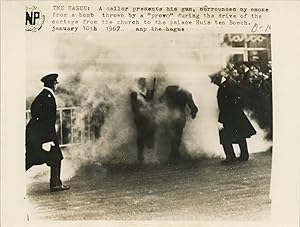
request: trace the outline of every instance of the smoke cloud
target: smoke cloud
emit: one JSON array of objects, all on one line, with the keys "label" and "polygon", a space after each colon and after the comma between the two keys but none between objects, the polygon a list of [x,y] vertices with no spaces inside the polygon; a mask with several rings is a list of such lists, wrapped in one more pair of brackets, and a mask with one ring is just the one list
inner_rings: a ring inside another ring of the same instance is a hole
[{"label": "smoke cloud", "polygon": [[[75,35],[65,35],[58,40],[56,50],[61,73],[58,95],[58,106],[78,106],[83,109],[80,118],[85,119],[97,112],[102,113],[99,119],[103,124],[99,131],[100,137],[78,146],[73,146],[67,149],[63,163],[63,177],[68,179],[77,174],[81,167],[92,165],[98,165],[100,172],[106,171],[102,166],[103,163],[122,163],[131,164],[137,162],[136,131],[130,101],[130,92],[136,88],[136,79],[141,76],[147,78],[147,84],[151,87],[153,78],[157,77],[157,85],[154,98],[155,106],[154,110],[156,125],[162,125],[167,117],[166,112],[166,107],[157,101],[167,85],[178,85],[192,93],[195,102],[199,109],[196,119],[187,118],[187,123],[183,133],[181,150],[192,158],[224,156],[222,148],[219,143],[217,124],[218,109],[216,97],[217,87],[210,83],[209,75],[216,72],[226,65],[230,52],[227,46],[222,46],[223,35],[215,34],[200,34],[196,36],[189,37],[181,35],[154,35],[150,37],[145,35],[136,36],[126,35],[112,39],[104,33],[102,37],[89,36],[85,38]],[[168,142],[164,137],[163,129],[157,129],[155,150],[145,150],[145,159],[147,163],[157,164],[166,161],[168,154]],[[251,119],[258,133],[248,140],[250,153],[264,151],[272,144],[264,140],[264,131]],[[82,127],[77,120],[74,127]],[[97,118],[93,118],[93,123],[97,123]]]}]

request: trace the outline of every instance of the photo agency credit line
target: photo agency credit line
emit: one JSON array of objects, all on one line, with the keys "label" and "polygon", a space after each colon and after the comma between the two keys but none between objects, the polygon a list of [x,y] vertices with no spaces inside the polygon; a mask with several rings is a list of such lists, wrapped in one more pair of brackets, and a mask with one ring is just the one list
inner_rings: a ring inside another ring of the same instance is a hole
[{"label": "photo agency credit line", "polygon": [[77,6],[53,5],[51,15],[51,32],[58,32],[122,32],[126,31],[135,32],[157,32],[161,31],[180,32],[189,31],[211,27],[216,28],[237,27],[248,28],[253,32],[269,32],[271,28],[269,23],[264,22],[268,19],[269,12],[269,8],[258,8],[212,7],[158,7],[134,7],[112,6],[107,7],[101,6],[95,6],[79,5]]}]

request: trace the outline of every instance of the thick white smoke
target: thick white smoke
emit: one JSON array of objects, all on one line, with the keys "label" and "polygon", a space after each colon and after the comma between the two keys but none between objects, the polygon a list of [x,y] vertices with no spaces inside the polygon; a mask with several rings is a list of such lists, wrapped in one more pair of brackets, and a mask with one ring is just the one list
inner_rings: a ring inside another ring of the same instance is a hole
[{"label": "thick white smoke", "polygon": [[[217,127],[217,118],[218,112],[216,96],[217,88],[214,84],[211,84],[208,75],[216,72],[226,65],[230,52],[228,48],[221,45],[224,35],[212,34],[199,34],[199,36],[175,35],[167,35],[139,36],[123,35],[113,39],[105,34],[101,37],[90,36],[85,39],[78,35],[66,36],[58,40],[56,49],[60,64],[61,80],[60,86],[67,91],[71,92],[58,95],[58,106],[73,105],[79,105],[87,110],[84,115],[90,114],[89,109],[100,108],[104,115],[104,123],[101,129],[100,139],[78,146],[71,147],[66,154],[66,158],[63,162],[63,176],[67,178],[72,177],[80,167],[85,165],[105,162],[120,163],[136,163],[136,133],[130,101],[130,91],[136,87],[136,78],[141,76],[147,78],[148,86],[151,86],[153,76],[159,78],[155,95],[156,100],[162,93],[166,85],[176,84],[191,92],[199,111],[195,121],[188,117],[186,126],[183,133],[182,147],[191,157],[212,156],[223,156],[223,150],[219,143]],[[161,136],[159,129],[156,133],[156,147],[154,151],[145,150],[146,161],[150,163],[159,163],[166,157],[168,146]],[[264,133],[252,119],[258,134],[249,140],[249,152],[257,152],[266,150],[270,144],[264,141]],[[164,117],[164,107],[158,105],[156,111],[156,121],[160,122]]]}]

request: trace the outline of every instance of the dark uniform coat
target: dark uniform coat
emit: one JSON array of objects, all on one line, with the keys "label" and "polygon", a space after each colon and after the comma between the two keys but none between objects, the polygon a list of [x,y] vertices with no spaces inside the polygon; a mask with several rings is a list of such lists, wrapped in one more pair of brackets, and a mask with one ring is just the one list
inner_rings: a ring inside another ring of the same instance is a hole
[{"label": "dark uniform coat", "polygon": [[167,105],[169,109],[178,114],[179,115],[175,117],[182,123],[184,128],[184,126],[186,121],[186,106],[190,107],[190,112],[193,119],[195,117],[198,111],[198,109],[194,102],[194,101],[191,94],[187,91],[179,88],[179,86],[173,85],[167,87],[164,94],[161,98],[161,99],[165,99]]},{"label": "dark uniform coat", "polygon": [[[31,119],[26,127],[26,170],[27,170],[34,165],[39,165],[45,163],[50,166],[55,165],[59,161],[63,159],[63,155],[59,146],[58,139],[55,128],[56,116],[56,103],[54,95],[48,90],[45,87],[34,100],[31,106]],[[55,146],[52,146],[50,151],[48,152],[42,149],[42,143],[51,142],[52,140],[55,144]]]},{"label": "dark uniform coat", "polygon": [[229,143],[237,143],[242,140],[250,137],[256,133],[254,128],[248,119],[243,111],[240,98],[238,94],[238,88],[236,83],[234,79],[229,78],[219,86],[217,96],[218,103],[219,109],[219,117],[218,121],[223,124],[223,130],[219,131],[220,135],[220,144]]},{"label": "dark uniform coat", "polygon": [[190,114],[193,119],[195,118],[198,111],[198,109],[193,100],[192,94],[187,91],[182,89],[179,86],[173,85],[167,87],[163,95],[160,99],[165,101],[167,106],[170,113],[168,120],[168,128],[170,135],[171,151],[169,159],[172,161],[176,160],[179,156],[179,147],[181,143],[181,139],[186,122],[186,107],[188,106],[190,110]]},{"label": "dark uniform coat", "polygon": [[145,145],[149,148],[153,148],[154,146],[154,121],[153,114],[151,111],[151,101],[153,97],[153,92],[147,89],[146,94],[144,94],[138,91],[132,91],[130,97],[131,95],[131,104],[132,110],[134,114],[134,119],[136,126],[137,130],[137,134],[138,146],[142,146]]}]

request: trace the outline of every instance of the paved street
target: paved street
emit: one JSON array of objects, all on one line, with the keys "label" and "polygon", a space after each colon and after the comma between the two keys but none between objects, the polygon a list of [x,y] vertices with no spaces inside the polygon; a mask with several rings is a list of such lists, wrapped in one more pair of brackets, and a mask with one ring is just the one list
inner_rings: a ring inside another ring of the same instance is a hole
[{"label": "paved street", "polygon": [[269,194],[271,171],[271,152],[252,154],[249,162],[238,162],[230,166],[221,165],[219,158],[184,162],[176,165],[146,166],[141,167],[135,166],[100,166],[96,165],[87,167],[81,171],[81,174],[66,182],[72,187],[69,191],[50,193],[48,183],[42,182],[37,182],[27,185],[27,193],[26,197],[31,208],[28,212],[29,220],[43,219],[54,220],[202,220],[242,220],[267,220],[270,213],[270,205]]}]

